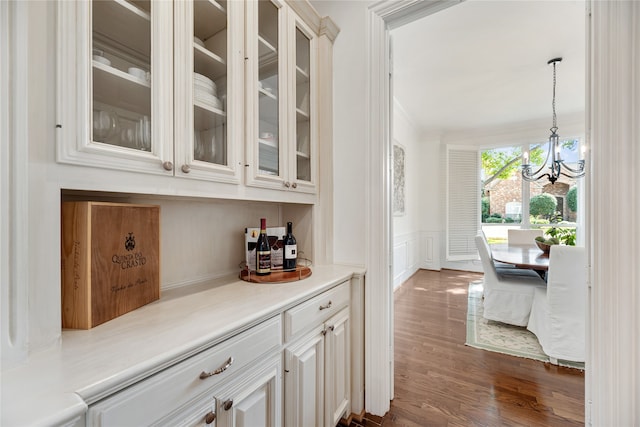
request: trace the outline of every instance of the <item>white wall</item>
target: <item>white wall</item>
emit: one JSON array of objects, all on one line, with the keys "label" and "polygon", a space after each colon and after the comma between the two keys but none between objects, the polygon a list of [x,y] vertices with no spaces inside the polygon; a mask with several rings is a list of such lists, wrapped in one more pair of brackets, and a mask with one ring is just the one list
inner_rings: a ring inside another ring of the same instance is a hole
[{"label": "white wall", "polygon": [[371,2],[367,1],[312,1],[314,6],[321,16],[329,15],[341,30],[334,44],[334,154],[333,158],[334,180],[334,262],[339,263],[364,265],[366,252],[366,200],[367,178],[366,161],[368,151],[367,134],[368,125],[367,110],[367,71],[366,48],[367,44],[366,31],[366,9]]},{"label": "white wall", "polygon": [[422,147],[415,127],[409,119],[399,103],[394,101],[393,143],[399,145],[403,148],[405,156],[405,214],[394,214],[393,219],[393,281],[394,289],[398,287],[419,268],[421,259],[421,226],[424,225],[421,214],[421,209],[425,195],[431,191],[433,183],[425,180],[425,169],[427,169],[423,163]]}]

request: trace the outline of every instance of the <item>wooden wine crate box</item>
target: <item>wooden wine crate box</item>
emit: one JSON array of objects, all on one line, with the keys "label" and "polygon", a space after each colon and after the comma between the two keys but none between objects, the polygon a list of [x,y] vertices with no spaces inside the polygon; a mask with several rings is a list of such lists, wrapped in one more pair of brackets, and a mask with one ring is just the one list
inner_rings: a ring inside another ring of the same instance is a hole
[{"label": "wooden wine crate box", "polygon": [[160,206],[82,201],[80,202],[62,202],[62,328],[89,329],[158,299],[160,295],[160,247],[159,232]]}]

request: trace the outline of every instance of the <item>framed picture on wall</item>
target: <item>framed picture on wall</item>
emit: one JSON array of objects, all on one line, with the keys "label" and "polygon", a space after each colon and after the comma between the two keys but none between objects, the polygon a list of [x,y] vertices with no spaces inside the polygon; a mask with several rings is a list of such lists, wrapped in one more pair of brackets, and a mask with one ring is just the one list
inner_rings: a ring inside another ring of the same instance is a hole
[{"label": "framed picture on wall", "polygon": [[398,144],[393,144],[393,192],[392,196],[393,204],[393,216],[401,216],[405,214],[405,148]]}]

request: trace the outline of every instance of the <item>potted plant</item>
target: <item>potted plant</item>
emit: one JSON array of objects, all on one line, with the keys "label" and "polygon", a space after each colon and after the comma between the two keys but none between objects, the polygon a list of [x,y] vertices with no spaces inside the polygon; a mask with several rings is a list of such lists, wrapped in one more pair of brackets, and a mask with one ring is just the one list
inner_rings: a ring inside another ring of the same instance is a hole
[{"label": "potted plant", "polygon": [[543,252],[548,253],[550,249],[551,245],[560,244],[564,245],[575,246],[576,236],[576,229],[572,227],[552,227],[545,229],[545,235],[534,238],[537,245]]}]

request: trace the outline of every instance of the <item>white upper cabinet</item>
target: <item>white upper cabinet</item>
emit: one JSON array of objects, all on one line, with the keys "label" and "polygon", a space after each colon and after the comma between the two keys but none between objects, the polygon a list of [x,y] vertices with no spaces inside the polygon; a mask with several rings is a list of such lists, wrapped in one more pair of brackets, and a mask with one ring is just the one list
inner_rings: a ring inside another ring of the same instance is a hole
[{"label": "white upper cabinet", "polygon": [[[153,1],[143,0],[102,0],[76,2],[58,1],[58,129],[57,158],[58,162],[237,184],[243,183],[249,186],[311,194],[316,194],[318,171],[318,35],[323,21],[307,3],[291,4],[278,0],[242,1],[215,0]],[[305,21],[296,12],[296,7],[304,11]]]},{"label": "white upper cabinet", "polygon": [[58,2],[58,116],[57,155],[60,162],[161,174],[173,174],[173,47],[172,32],[166,30],[173,27],[173,4],[166,2],[108,0],[92,2]]},{"label": "white upper cabinet", "polygon": [[243,96],[244,74],[243,47],[244,3],[236,1],[211,0],[175,1],[175,112],[176,142],[175,147],[176,175],[238,183],[242,166],[240,158],[243,141]]},{"label": "white upper cabinet", "polygon": [[76,78],[60,77],[58,161],[130,171],[180,176],[206,180],[240,183],[242,168],[241,156],[243,125],[243,73],[244,3],[235,1],[211,0],[179,1],[145,1],[101,0],[90,2],[60,2],[60,76],[76,76]]},{"label": "white upper cabinet", "polygon": [[315,78],[316,36],[284,3],[273,0],[247,2],[247,133],[247,185],[312,193],[316,191],[317,158],[316,153],[315,110],[311,107],[314,102]]}]

